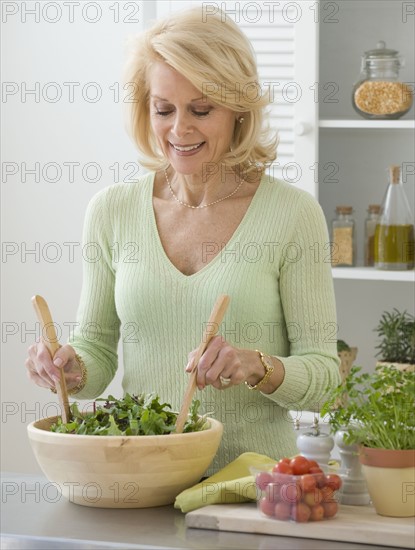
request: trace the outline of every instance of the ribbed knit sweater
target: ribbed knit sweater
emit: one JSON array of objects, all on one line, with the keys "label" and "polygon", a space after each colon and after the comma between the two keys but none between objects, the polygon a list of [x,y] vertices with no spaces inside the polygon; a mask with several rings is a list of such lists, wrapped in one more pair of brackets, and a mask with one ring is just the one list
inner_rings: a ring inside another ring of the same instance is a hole
[{"label": "ribbed knit sweater", "polygon": [[121,338],[123,355],[123,390],[130,393],[155,392],[175,410],[179,410],[188,378],[185,369],[189,352],[199,345],[204,327],[217,296],[223,293],[230,295],[231,300],[219,332],[230,344],[239,348],[256,349],[279,358],[285,366],[285,377],[280,387],[268,396],[243,384],[219,391],[210,386],[195,394],[202,404],[201,410],[224,422],[224,435],[220,448],[208,474],[224,466],[244,451],[254,451],[276,458],[296,453],[295,436],[289,410],[314,410],[320,407],[330,388],[334,388],[339,382],[338,358],[336,349],[337,329],[327,227],[320,205],[311,195],[284,182],[264,175],[244,217],[231,238],[218,255],[211,259],[215,244],[205,240],[206,265],[191,276],[184,275],[174,266],[165,253],[158,233],[152,202],[154,175],[152,171],[133,183],[111,185],[93,197],[87,209],[83,239],[84,274],[76,330],[70,343],[84,360],[88,373],[87,384],[76,398],[89,399],[102,395],[117,370],[118,362],[117,347]]}]

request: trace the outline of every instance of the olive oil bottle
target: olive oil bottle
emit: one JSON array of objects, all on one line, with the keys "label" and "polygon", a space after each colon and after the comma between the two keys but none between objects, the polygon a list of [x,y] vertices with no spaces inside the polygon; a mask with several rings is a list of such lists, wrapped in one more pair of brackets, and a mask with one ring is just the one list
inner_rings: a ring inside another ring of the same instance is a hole
[{"label": "olive oil bottle", "polygon": [[390,166],[389,173],[389,183],[382,207],[379,222],[376,227],[375,235],[374,258],[374,262],[375,268],[389,270],[406,270],[414,268],[414,251],[415,247],[414,226],[412,215],[401,179],[401,173],[400,166]]}]

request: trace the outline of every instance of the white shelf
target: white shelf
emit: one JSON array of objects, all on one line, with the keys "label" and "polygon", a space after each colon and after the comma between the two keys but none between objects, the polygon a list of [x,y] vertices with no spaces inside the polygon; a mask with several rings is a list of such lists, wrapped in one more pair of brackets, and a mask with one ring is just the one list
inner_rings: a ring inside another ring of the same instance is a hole
[{"label": "white shelf", "polygon": [[370,129],[415,129],[415,120],[379,120],[357,119],[319,119],[319,128],[338,129],[344,128],[355,129],[359,129],[363,128]]},{"label": "white shelf", "polygon": [[415,270],[403,271],[394,271],[378,270],[374,268],[366,267],[356,267],[352,268],[342,267],[332,268],[332,274],[334,279],[366,280],[379,281],[415,282]]}]

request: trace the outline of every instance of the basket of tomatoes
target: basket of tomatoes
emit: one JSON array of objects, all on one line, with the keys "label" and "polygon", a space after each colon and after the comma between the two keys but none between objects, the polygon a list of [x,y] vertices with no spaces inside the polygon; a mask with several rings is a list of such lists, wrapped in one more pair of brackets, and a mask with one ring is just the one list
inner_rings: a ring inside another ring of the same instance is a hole
[{"label": "basket of tomatoes", "polygon": [[254,475],[257,492],[257,501],[258,509],[266,516],[280,520],[299,522],[319,521],[335,517],[338,512],[342,482],[340,475],[333,470],[321,466],[316,462],[300,455],[292,458],[283,458],[276,463],[265,466],[261,469],[252,467],[250,472]]}]

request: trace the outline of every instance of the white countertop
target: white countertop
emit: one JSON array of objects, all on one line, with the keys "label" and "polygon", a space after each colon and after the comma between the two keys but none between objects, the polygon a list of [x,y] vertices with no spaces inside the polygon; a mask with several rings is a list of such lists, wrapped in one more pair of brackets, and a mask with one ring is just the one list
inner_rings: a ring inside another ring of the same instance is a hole
[{"label": "white countertop", "polygon": [[221,532],[205,529],[186,528],[184,514],[170,506],[142,509],[105,509],[84,507],[69,502],[57,493],[56,488],[43,477],[23,474],[2,474],[2,505],[1,509],[2,549],[51,549],[116,548],[120,550],[134,549],[186,549],[190,548],[207,550],[216,548],[225,549],[251,550],[258,548],[265,550],[283,549],[334,550],[360,550],[364,548],[375,550],[385,550],[384,547],[347,543],[336,543],[311,539],[230,532]]}]

